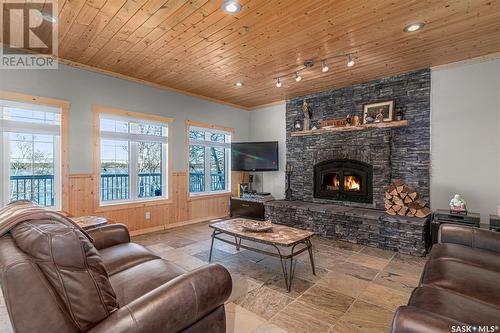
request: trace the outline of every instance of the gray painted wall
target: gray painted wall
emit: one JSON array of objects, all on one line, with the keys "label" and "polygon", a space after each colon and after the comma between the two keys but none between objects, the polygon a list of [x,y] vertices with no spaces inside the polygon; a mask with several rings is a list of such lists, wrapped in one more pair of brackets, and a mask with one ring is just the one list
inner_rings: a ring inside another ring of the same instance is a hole
[{"label": "gray painted wall", "polygon": [[56,70],[0,70],[0,89],[34,95],[67,100],[71,102],[71,107],[69,113],[69,141],[70,173],[89,173],[93,172],[92,123],[91,105],[95,104],[137,112],[155,114],[175,118],[172,128],[173,135],[170,136],[174,171],[185,171],[185,120],[187,119],[212,123],[235,128],[235,140],[242,141],[247,140],[249,135],[249,123],[250,113],[244,110],[177,93],[155,88],[97,73],[62,65]]},{"label": "gray painted wall", "polygon": [[500,204],[500,59],[471,64],[453,65],[447,68],[432,70],[431,119],[431,140],[432,144],[431,163],[431,203],[433,208],[446,208],[453,194],[461,193],[467,201],[469,210],[481,213],[482,222],[488,222],[488,215],[496,212],[496,206]]},{"label": "gray painted wall", "polygon": [[286,134],[285,121],[286,103],[266,107],[256,110],[250,111],[250,124],[249,137],[250,141],[278,141],[279,161],[279,171],[255,173],[257,189],[261,189],[265,192],[270,192],[277,199],[283,199],[285,190],[285,173],[284,173],[286,158]]}]

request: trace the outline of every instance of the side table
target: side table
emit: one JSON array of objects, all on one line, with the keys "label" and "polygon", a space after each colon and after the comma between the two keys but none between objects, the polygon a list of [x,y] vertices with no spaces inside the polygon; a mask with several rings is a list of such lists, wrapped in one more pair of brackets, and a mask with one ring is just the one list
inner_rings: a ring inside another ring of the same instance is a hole
[{"label": "side table", "polygon": [[462,225],[473,227],[480,228],[480,214],[478,213],[469,212],[466,214],[461,214],[451,213],[450,210],[439,209],[434,212],[432,221],[430,225],[431,240],[431,244],[437,243],[438,239],[438,233],[440,225],[444,223]]},{"label": "side table", "polygon": [[496,215],[492,214],[490,215],[489,226],[489,230],[491,230],[500,231],[500,217]]},{"label": "side table", "polygon": [[78,217],[71,217],[72,220],[80,226],[84,230],[86,230],[102,226],[107,224],[108,223],[108,219],[104,217],[94,216],[82,216]]}]

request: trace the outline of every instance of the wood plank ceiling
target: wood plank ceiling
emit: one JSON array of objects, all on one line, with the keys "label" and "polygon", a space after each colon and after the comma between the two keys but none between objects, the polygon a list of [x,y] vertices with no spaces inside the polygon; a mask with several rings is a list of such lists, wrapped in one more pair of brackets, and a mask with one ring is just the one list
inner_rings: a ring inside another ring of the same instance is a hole
[{"label": "wood plank ceiling", "polygon": [[[500,0],[452,1],[416,0],[412,1],[376,0],[240,0],[241,10],[237,15],[228,15],[220,9],[223,0],[59,0],[59,57],[74,62],[249,108],[310,93],[336,88],[417,69],[449,63],[500,51]],[[283,78],[283,88],[276,88],[273,78],[300,68],[305,59],[326,57],[345,52],[356,52],[354,68],[347,68],[345,57],[329,62],[330,72],[323,74],[318,64],[303,74],[303,81],[296,83],[291,75]],[[412,33],[402,32],[405,25],[419,21],[427,23],[423,30]],[[234,85],[238,80],[245,85],[239,88]]]}]

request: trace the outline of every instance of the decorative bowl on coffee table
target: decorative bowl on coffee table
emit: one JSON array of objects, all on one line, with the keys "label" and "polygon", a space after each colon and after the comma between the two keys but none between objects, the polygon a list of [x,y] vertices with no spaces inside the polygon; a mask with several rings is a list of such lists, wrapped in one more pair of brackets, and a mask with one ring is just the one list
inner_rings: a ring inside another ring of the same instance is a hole
[{"label": "decorative bowl on coffee table", "polygon": [[254,232],[265,232],[271,230],[272,230],[273,226],[271,222],[272,221],[266,220],[268,221],[259,221],[247,220],[243,220],[241,224],[243,228],[243,229]]}]

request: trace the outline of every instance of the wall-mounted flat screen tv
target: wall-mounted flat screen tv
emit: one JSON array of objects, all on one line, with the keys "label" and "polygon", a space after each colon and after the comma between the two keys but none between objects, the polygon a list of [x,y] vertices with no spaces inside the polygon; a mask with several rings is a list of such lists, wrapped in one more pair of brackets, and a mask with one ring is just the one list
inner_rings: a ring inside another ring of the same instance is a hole
[{"label": "wall-mounted flat screen tv", "polygon": [[275,142],[258,142],[236,143],[231,143],[232,158],[231,162],[233,171],[275,171],[279,170],[278,158],[278,142],[274,141]]}]

